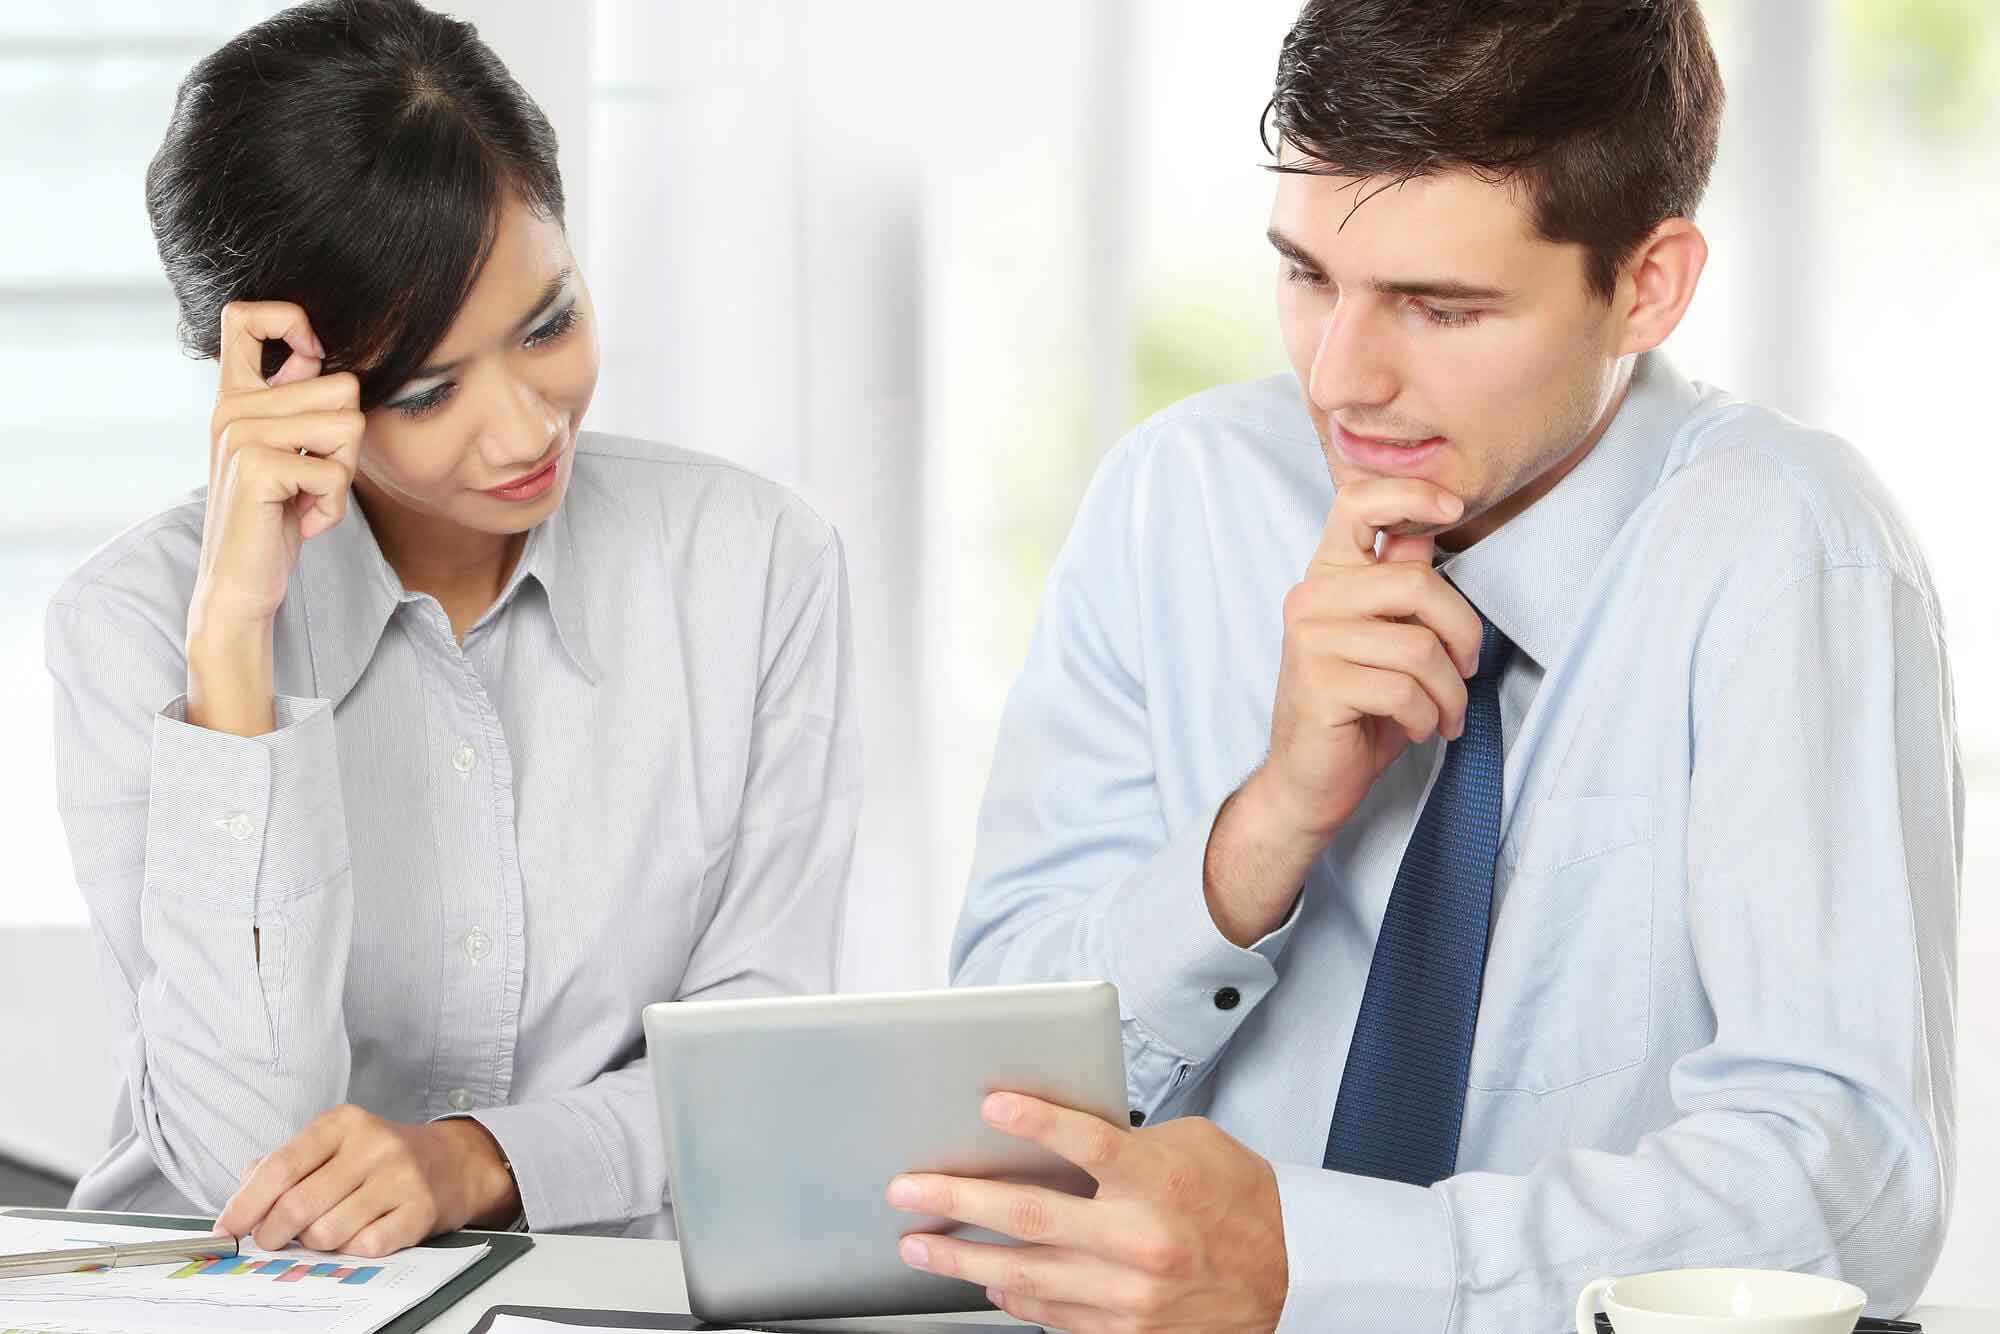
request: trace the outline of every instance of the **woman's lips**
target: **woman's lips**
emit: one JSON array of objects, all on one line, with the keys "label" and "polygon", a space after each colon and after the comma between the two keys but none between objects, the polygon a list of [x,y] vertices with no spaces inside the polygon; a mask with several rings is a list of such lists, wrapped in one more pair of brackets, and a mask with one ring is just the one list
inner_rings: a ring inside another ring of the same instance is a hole
[{"label": "woman's lips", "polygon": [[1419,472],[1447,443],[1444,437],[1436,436],[1414,441],[1394,441],[1384,438],[1357,435],[1331,420],[1333,442],[1339,453],[1351,463],[1370,472],[1407,475]]},{"label": "woman's lips", "polygon": [[513,482],[487,490],[486,494],[502,500],[516,502],[535,499],[543,494],[553,485],[562,456],[559,450],[548,462],[535,471]]}]

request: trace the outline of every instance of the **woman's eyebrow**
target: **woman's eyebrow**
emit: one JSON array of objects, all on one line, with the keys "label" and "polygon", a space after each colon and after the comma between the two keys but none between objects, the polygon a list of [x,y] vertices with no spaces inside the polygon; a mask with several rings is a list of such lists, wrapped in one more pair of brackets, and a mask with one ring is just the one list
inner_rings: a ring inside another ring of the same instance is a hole
[{"label": "woman's eyebrow", "polygon": [[[526,332],[558,297],[573,276],[573,267],[565,265],[554,274],[542,290],[535,303],[516,325],[512,333],[517,336]],[[441,376],[456,368],[459,363],[455,361],[420,367],[408,377],[410,382]]]},{"label": "woman's eyebrow", "polygon": [[573,269],[566,265],[558,270],[544,287],[536,302],[517,324],[514,331],[517,335],[527,332],[540,316],[558,297],[573,275]]}]

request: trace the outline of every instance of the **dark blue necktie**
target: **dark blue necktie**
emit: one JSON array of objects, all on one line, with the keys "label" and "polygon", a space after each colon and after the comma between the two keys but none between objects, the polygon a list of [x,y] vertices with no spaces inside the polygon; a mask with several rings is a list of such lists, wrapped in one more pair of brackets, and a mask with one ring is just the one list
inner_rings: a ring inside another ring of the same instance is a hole
[{"label": "dark blue necktie", "polygon": [[1484,616],[1477,674],[1467,682],[1468,705],[1464,732],[1446,746],[1442,764],[1407,847],[1382,921],[1339,1091],[1323,1160],[1329,1169],[1427,1186],[1452,1174],[1455,1166],[1488,937],[1503,791],[1503,749],[1497,685],[1512,645]]}]

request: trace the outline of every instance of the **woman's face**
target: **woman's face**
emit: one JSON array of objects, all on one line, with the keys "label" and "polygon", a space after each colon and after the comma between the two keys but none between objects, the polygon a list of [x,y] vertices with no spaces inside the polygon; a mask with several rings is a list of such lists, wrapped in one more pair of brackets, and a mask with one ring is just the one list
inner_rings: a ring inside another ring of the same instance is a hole
[{"label": "woman's face", "polygon": [[560,225],[512,199],[503,209],[492,250],[457,317],[424,368],[369,413],[358,465],[359,483],[399,506],[481,532],[510,535],[530,528],[559,506],[570,478],[577,430],[593,395],[599,365],[593,305]]}]

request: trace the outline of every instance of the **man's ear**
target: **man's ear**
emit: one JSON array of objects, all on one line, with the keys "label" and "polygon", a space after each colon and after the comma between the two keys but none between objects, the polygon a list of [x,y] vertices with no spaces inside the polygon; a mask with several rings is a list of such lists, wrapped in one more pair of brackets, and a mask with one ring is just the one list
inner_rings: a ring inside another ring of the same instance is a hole
[{"label": "man's ear", "polygon": [[1618,351],[1620,356],[1648,351],[1662,344],[1679,324],[1694,294],[1708,255],[1706,239],[1694,222],[1683,217],[1663,221],[1622,266],[1612,304],[1623,316],[1623,335]]}]

